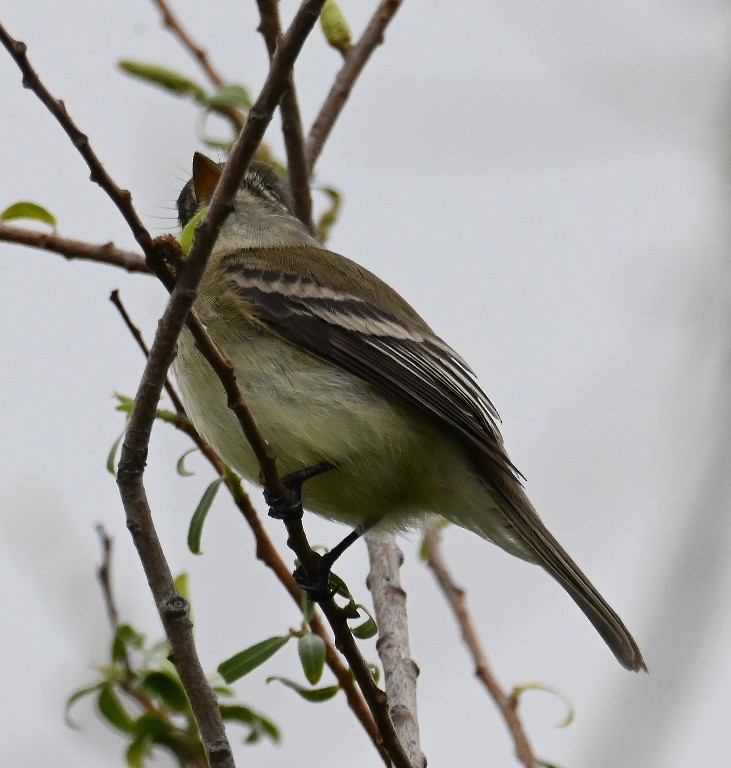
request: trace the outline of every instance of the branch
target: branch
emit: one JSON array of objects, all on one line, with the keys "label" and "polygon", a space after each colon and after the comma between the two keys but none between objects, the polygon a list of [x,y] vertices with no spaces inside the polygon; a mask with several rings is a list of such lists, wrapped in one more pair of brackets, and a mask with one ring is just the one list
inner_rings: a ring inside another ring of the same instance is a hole
[{"label": "branch", "polygon": [[[117,309],[123,321],[140,348],[146,358],[149,358],[149,350],[144,340],[140,331],[133,322],[122,302],[117,288],[110,293],[110,301]],[[179,395],[167,376],[164,385],[165,390],[177,414],[187,419],[185,409]]]},{"label": "branch", "polygon": [[467,608],[464,590],[455,584],[444,562],[439,533],[433,525],[425,527],[425,540],[428,557],[427,563],[452,610],[460,628],[463,639],[475,664],[475,675],[481,681],[500,711],[513,738],[516,755],[526,768],[537,768],[538,764],[517,711],[517,702],[505,693],[492,672]]},{"label": "branch", "polygon": [[76,125],[68,113],[63,101],[55,99],[41,81],[26,56],[27,47],[25,43],[17,41],[10,36],[0,23],[0,40],[16,63],[23,75],[22,83],[24,88],[31,89],[56,119],[86,162],[91,172],[90,179],[104,190],[123,216],[138,243],[148,257],[156,251],[151,236],[138,216],[132,204],[130,192],[116,185],[89,144],[88,138]]},{"label": "branch", "polygon": [[152,0],[161,13],[164,26],[171,32],[199,63],[213,85],[220,88],[225,83],[224,79],[213,65],[208,57],[207,51],[196,43],[182,25],[170,8],[166,0]]},{"label": "branch", "polygon": [[[308,228],[311,233],[315,231],[312,219],[312,203],[309,182],[309,172],[304,148],[305,142],[300,111],[295,89],[293,73],[291,74],[289,84],[282,97],[280,108],[282,119],[282,129],[287,157],[288,179],[293,201],[295,214]],[[263,34],[270,60],[274,55],[278,42],[281,36],[281,27],[278,9],[278,0],[257,0],[261,20],[259,30]]]},{"label": "branch", "polygon": [[[182,45],[198,62],[210,81],[216,88],[220,88],[225,84],[225,80],[213,65],[208,56],[207,51],[196,43],[182,25],[165,0],[152,0],[161,13],[163,24]],[[227,116],[236,127],[239,132],[245,123],[245,117],[239,110],[231,106],[223,105],[216,107],[217,111]]]},{"label": "branch", "polygon": [[[166,380],[166,389],[174,404],[179,416],[173,424],[176,428],[188,435],[224,482],[234,502],[251,528],[256,544],[256,557],[269,567],[285,588],[297,606],[300,607],[301,590],[274,546],[242,485],[239,477],[228,468],[209,443],[203,439],[186,416],[179,398],[170,382]],[[311,629],[324,640],[326,647],[326,662],[336,678],[345,695],[351,709],[364,728],[383,758],[386,765],[390,766],[390,760],[381,746],[379,733],[364,699],[355,683],[348,667],[343,664],[330,635],[319,616],[315,615],[310,623]],[[119,311],[125,324],[145,356],[149,359],[149,350],[139,330],[134,324],[125,309],[117,291],[109,298]]]},{"label": "branch", "polygon": [[383,666],[390,715],[402,744],[415,768],[426,768],[427,760],[420,747],[416,692],[417,666],[410,655],[406,606],[406,594],[400,584],[399,570],[404,559],[392,533],[371,530],[365,534],[371,568],[366,583],[372,595],[379,635],[377,650]]},{"label": "branch", "polygon": [[69,259],[78,259],[107,264],[121,268],[129,272],[135,272],[150,273],[143,257],[136,253],[116,248],[112,242],[101,244],[94,244],[83,241],[62,237],[52,233],[48,233],[12,226],[0,221],[0,241],[11,242],[57,253]]},{"label": "branch", "polygon": [[385,30],[404,0],[382,0],[358,42],[344,54],[345,62],[336,77],[335,81],[322,106],[311,128],[306,141],[306,154],[308,167],[311,174],[336,121],[350,95],[356,81],[375,48],[383,42]]}]

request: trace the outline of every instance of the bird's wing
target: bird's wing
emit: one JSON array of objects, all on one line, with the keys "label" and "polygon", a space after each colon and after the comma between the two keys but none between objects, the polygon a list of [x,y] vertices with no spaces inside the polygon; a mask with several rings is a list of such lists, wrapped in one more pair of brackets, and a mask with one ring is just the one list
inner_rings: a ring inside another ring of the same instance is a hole
[{"label": "bird's wing", "polygon": [[[421,411],[464,439],[495,467],[516,480],[520,475],[507,456],[497,424],[499,417],[494,407],[477,383],[473,372],[457,353],[429,330],[425,323],[403,323],[395,312],[379,309],[366,297],[344,292],[323,283],[311,274],[302,276],[233,254],[220,263],[224,290],[243,302],[256,318],[284,339],[371,383],[388,395]],[[415,312],[404,303],[409,312]]]}]

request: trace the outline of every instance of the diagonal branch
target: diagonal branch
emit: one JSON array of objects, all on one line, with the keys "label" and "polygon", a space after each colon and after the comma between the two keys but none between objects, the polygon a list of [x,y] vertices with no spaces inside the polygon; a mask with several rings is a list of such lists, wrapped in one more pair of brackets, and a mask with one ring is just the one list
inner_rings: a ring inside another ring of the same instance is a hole
[{"label": "diagonal branch", "polygon": [[[166,0],[152,0],[161,13],[163,24],[181,44],[198,62],[210,81],[216,88],[220,88],[225,84],[225,80],[212,63],[206,50],[196,43],[173,12]],[[238,132],[242,129],[245,122],[245,117],[239,110],[232,106],[223,105],[216,107],[217,111],[227,116],[232,121]]]},{"label": "diagonal branch", "polygon": [[[178,396],[171,384],[166,382],[166,389],[180,417],[173,423],[177,429],[188,435],[224,482],[236,505],[251,529],[256,543],[256,555],[274,574],[285,588],[296,604],[300,606],[301,591],[271,540],[242,485],[239,477],[231,472],[209,443],[202,438],[193,425],[186,417]],[[363,697],[356,685],[348,667],[343,664],[330,635],[319,616],[315,615],[310,623],[312,630],[322,638],[326,645],[326,661],[337,680],[346,697],[349,706],[383,757],[386,765],[391,765],[388,756],[382,749],[376,725]],[[132,322],[116,290],[110,299],[120,313],[125,324],[145,356],[149,358],[149,350],[139,330]]]},{"label": "diagonal branch", "polygon": [[57,253],[70,260],[79,259],[116,266],[130,272],[151,273],[143,257],[137,253],[116,248],[112,242],[101,244],[94,244],[83,241],[62,237],[53,233],[49,233],[13,226],[0,221],[0,241],[11,242]]},{"label": "diagonal branch", "polygon": [[0,40],[18,66],[23,76],[22,83],[24,87],[32,90],[55,118],[86,162],[91,172],[90,179],[104,190],[123,216],[138,243],[146,255],[154,252],[153,240],[134,209],[129,191],[121,188],[114,182],[91,147],[87,136],[80,130],[67,112],[64,102],[54,97],[40,80],[26,55],[27,47],[25,43],[12,38],[1,23],[0,26]]},{"label": "diagonal branch", "polygon": [[335,81],[310,129],[306,142],[306,152],[308,168],[311,175],[324,146],[360,74],[376,47],[383,42],[385,30],[404,0],[382,0],[357,43],[344,54],[345,62],[336,77]]},{"label": "diagonal branch", "polygon": [[512,736],[517,757],[526,768],[537,768],[538,763],[517,711],[517,702],[505,693],[492,672],[467,608],[464,590],[455,584],[444,560],[439,534],[435,526],[431,525],[425,528],[425,540],[428,557],[427,563],[453,612],[461,631],[463,639],[475,664],[475,674],[482,683],[499,709]]},{"label": "diagonal branch", "polygon": [[[309,182],[309,175],[304,146],[305,142],[300,111],[292,72],[288,87],[282,97],[280,108],[282,119],[282,128],[287,158],[288,179],[293,201],[295,215],[307,226],[311,233],[315,232],[312,220],[312,203]],[[278,0],[257,0],[261,20],[259,30],[264,37],[270,59],[274,56],[278,42],[281,36],[281,27],[278,9]]]}]

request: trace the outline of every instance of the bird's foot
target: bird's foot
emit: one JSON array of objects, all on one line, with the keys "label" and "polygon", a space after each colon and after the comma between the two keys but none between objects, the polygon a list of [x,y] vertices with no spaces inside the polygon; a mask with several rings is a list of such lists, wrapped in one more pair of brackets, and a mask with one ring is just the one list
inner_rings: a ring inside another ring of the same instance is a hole
[{"label": "bird's foot", "polygon": [[264,492],[265,500],[269,507],[269,516],[276,519],[285,520],[302,519],[303,513],[301,494],[304,482],[320,474],[334,469],[335,465],[330,462],[322,462],[314,466],[295,471],[282,478],[283,485],[290,491],[290,499],[286,499],[273,495],[266,488]]}]

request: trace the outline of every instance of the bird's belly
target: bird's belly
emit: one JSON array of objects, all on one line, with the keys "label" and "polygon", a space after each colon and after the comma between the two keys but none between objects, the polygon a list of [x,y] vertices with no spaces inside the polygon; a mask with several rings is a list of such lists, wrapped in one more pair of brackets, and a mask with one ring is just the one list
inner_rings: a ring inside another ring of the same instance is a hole
[{"label": "bird's belly", "polygon": [[[209,324],[209,331],[225,355],[234,362],[241,390],[262,434],[274,449],[281,475],[329,460],[337,468],[305,483],[304,504],[313,512],[354,525],[373,519],[384,519],[391,527],[407,527],[415,516],[431,509],[434,499],[442,495],[435,486],[441,480],[430,467],[449,473],[449,465],[459,460],[456,443],[419,413],[385,397],[372,385],[252,326],[233,341],[223,341],[215,327]],[[219,380],[195,348],[187,329],[181,337],[175,367],[188,414],[196,427],[228,463],[250,480],[258,480],[259,467],[232,411],[226,406],[226,397]]]}]

